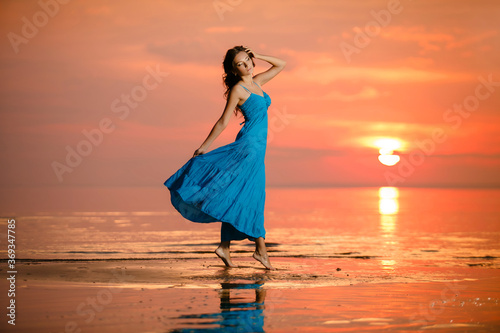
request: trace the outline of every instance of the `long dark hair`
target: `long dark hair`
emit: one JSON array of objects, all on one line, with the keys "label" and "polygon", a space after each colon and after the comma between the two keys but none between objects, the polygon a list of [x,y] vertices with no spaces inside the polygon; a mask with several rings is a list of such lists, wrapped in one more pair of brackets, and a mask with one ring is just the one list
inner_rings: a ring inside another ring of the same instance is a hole
[{"label": "long dark hair", "polygon": [[[253,60],[254,56],[252,53],[248,53],[246,48],[243,46],[235,46],[227,51],[223,61],[223,66],[224,72],[222,76],[223,78],[223,83],[226,89],[223,96],[227,99],[232,88],[240,81],[240,77],[233,72],[234,68],[233,62],[235,57],[238,53],[242,51],[247,53],[252,60],[253,67],[255,64]],[[239,110],[238,106],[235,111]]]}]

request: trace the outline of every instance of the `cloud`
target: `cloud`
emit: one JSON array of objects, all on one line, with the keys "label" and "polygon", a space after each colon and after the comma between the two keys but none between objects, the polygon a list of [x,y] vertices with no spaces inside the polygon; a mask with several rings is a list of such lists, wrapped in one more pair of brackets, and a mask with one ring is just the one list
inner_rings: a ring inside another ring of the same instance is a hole
[{"label": "cloud", "polygon": [[437,31],[429,31],[429,28],[424,26],[390,26],[382,30],[380,36],[386,40],[395,41],[405,44],[411,42],[416,43],[420,48],[419,55],[424,55],[445,50],[452,50],[465,48],[475,44],[481,44],[494,37],[498,34],[497,30],[489,30],[477,32],[460,29],[455,29],[451,27]]},{"label": "cloud", "polygon": [[363,86],[359,92],[352,94],[345,94],[337,91],[333,91],[324,96],[320,99],[331,100],[336,100],[346,102],[361,100],[373,99],[378,97],[382,94],[376,89],[368,86]]},{"label": "cloud", "polygon": [[[299,82],[304,81],[325,85],[340,81],[357,82],[384,83],[382,84],[392,83],[402,84],[409,83],[421,83],[441,81],[455,82],[460,81],[475,80],[475,75],[469,73],[445,71],[438,68],[434,69],[424,69],[422,65],[429,65],[434,62],[411,57],[408,61],[400,61],[396,64],[386,63],[382,65],[373,63],[347,65],[343,59],[338,59],[331,55],[320,52],[307,52],[284,50],[282,52],[288,55],[294,65],[292,68],[288,68],[284,75],[291,76],[289,81],[294,82]],[[377,94],[373,89],[364,87],[363,97],[373,97]],[[350,97],[335,96],[333,95],[329,98],[341,100]]]},{"label": "cloud", "polygon": [[289,74],[296,78],[300,78],[306,81],[321,84],[327,84],[341,80],[361,80],[367,82],[396,83],[422,82],[443,81],[450,81],[465,80],[471,77],[468,75],[457,73],[451,73],[423,70],[406,67],[389,67],[385,68],[377,67],[348,67],[344,65],[320,65],[316,66],[306,65],[302,65]]},{"label": "cloud", "polygon": [[453,41],[449,42],[446,46],[446,48],[451,50],[456,49],[458,49],[470,46],[470,45],[483,43],[487,40],[492,38],[498,35],[498,31],[496,30],[490,30],[468,37],[464,37],[460,39]]},{"label": "cloud", "polygon": [[335,90],[331,90],[325,94],[316,93],[304,94],[291,94],[283,96],[284,99],[292,101],[302,100],[306,101],[310,100],[319,101],[333,101],[350,102],[357,101],[374,99],[379,97],[383,94],[373,87],[368,86],[364,86],[359,90],[352,93],[348,93],[341,91]]},{"label": "cloud", "polygon": [[412,26],[408,27],[400,26],[390,26],[381,31],[381,37],[385,39],[404,43],[413,42],[417,43],[421,49],[420,53],[425,54],[432,51],[440,51],[448,44],[454,41],[455,37],[453,34],[444,32],[428,32],[426,28],[422,26]]},{"label": "cloud", "polygon": [[205,28],[205,32],[211,34],[219,34],[234,33],[238,33],[246,30],[245,27],[239,26],[231,26],[227,27],[223,26],[216,26],[212,27]]}]

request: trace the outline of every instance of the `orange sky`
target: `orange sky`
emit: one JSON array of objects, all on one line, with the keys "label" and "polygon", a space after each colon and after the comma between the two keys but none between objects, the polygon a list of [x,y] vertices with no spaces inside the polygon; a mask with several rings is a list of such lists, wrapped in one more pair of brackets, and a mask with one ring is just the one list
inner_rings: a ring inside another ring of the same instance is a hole
[{"label": "orange sky", "polygon": [[[0,9],[1,107],[1,186],[158,186],[182,165],[205,138],[224,107],[221,62],[226,50],[235,45],[246,45],[261,53],[275,55],[287,60],[288,66],[277,78],[264,87],[274,101],[269,111],[271,137],[266,160],[268,185],[401,186],[500,186],[500,62],[500,34],[497,21],[500,16],[500,3],[493,1],[290,1],[70,1],[63,5],[54,0],[36,1],[1,1]],[[396,153],[401,154],[401,162],[390,168],[378,162],[378,149],[372,142],[385,137],[398,139],[404,144]],[[212,148],[234,141],[241,119],[236,117]],[[83,153],[66,162],[68,147]],[[258,60],[256,71],[265,70],[266,64]],[[93,144],[83,132],[94,133]]]}]

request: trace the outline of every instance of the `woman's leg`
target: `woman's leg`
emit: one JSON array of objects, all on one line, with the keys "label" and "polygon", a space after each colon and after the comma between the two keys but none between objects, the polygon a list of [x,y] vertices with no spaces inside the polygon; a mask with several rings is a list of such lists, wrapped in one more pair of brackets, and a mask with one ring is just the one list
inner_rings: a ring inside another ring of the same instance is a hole
[{"label": "woman's leg", "polygon": [[266,268],[266,269],[273,270],[275,268],[271,265],[269,257],[267,253],[267,251],[264,238],[262,237],[258,237],[260,238],[255,239],[256,248],[254,253],[253,255],[254,259],[255,259],[263,264]]},{"label": "woman's leg", "polygon": [[234,267],[232,268],[239,267],[231,261],[230,254],[230,241],[221,241],[220,245],[219,246],[215,251],[216,255],[222,260],[227,267]]},{"label": "woman's leg", "polygon": [[219,247],[214,252],[219,256],[226,266],[231,267],[239,267],[235,264],[231,261],[230,254],[230,240],[241,240],[246,238],[247,236],[236,229],[229,223],[221,222],[221,241]]}]

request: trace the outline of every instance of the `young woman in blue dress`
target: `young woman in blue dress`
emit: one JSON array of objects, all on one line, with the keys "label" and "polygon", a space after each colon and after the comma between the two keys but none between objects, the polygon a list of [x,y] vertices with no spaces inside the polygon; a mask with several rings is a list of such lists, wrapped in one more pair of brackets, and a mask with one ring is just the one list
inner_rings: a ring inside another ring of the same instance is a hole
[{"label": "young woman in blue dress", "polygon": [[[221,228],[221,241],[214,253],[229,267],[239,267],[231,261],[230,250],[231,240],[241,240],[247,238],[255,242],[256,246],[253,258],[270,270],[274,269],[270,261],[265,244],[264,213],[265,189],[265,172],[264,163],[267,135],[267,110],[271,102],[270,97],[260,88],[278,74],[286,65],[285,61],[275,57],[258,54],[243,46],[237,46],[228,50],[223,61],[226,105],[222,114],[203,143],[193,154],[193,158],[165,182],[171,193],[172,205],[186,218],[195,222],[223,222]],[[209,147],[228,125],[231,116],[240,110],[245,119],[244,125],[238,134],[235,142],[208,152]],[[270,63],[271,67],[264,72],[254,75],[254,58]]]}]

